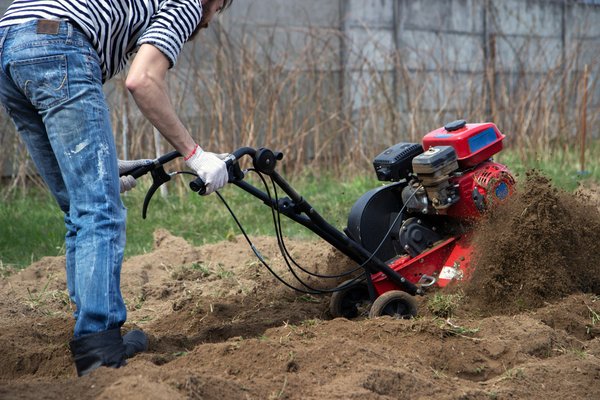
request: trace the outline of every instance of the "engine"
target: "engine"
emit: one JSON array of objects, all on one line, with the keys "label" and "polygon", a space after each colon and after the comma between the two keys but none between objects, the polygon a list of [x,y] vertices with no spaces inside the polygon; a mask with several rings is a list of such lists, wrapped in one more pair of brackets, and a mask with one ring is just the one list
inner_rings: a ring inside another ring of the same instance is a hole
[{"label": "engine", "polygon": [[407,212],[428,215],[446,215],[461,219],[475,219],[488,207],[507,198],[511,192],[514,185],[514,179],[505,166],[492,161],[491,157],[501,150],[504,136],[493,123],[468,124],[463,120],[457,120],[427,134],[423,139],[423,145],[407,143],[399,143],[387,149],[375,158],[373,164],[379,180],[405,182],[401,196]]},{"label": "engine", "polygon": [[374,159],[373,164],[379,180],[393,183],[368,191],[353,205],[348,220],[347,234],[370,251],[376,251],[380,259],[389,260],[404,254],[414,257],[425,253],[443,241],[461,237],[482,214],[493,205],[504,201],[512,193],[515,181],[506,167],[493,161],[491,157],[501,151],[504,136],[493,123],[468,124],[463,120],[457,120],[427,134],[421,144],[411,143],[399,143],[388,148]]},{"label": "engine", "polygon": [[[468,124],[463,120],[457,120],[425,135],[421,144],[409,143],[399,143],[386,149],[374,159],[373,163],[378,179],[391,183],[371,190],[361,196],[352,207],[348,220],[346,234],[380,259],[387,260],[388,265],[408,280],[419,285],[430,286],[435,284],[441,287],[468,276],[472,251],[471,241],[473,224],[487,209],[506,200],[514,189],[515,180],[504,165],[492,161],[492,157],[502,150],[503,135],[493,123]],[[372,274],[372,280],[378,294],[397,289],[383,273]]]}]

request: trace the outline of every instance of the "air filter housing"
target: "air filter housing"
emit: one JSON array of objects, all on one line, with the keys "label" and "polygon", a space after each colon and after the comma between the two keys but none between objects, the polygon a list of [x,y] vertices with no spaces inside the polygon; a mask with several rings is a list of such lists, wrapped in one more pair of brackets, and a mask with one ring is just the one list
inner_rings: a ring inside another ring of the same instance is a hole
[{"label": "air filter housing", "polygon": [[423,152],[423,148],[420,144],[414,143],[398,143],[388,148],[377,156],[374,160],[373,163],[377,177],[380,181],[399,181],[403,179],[407,179],[412,172],[412,159]]}]

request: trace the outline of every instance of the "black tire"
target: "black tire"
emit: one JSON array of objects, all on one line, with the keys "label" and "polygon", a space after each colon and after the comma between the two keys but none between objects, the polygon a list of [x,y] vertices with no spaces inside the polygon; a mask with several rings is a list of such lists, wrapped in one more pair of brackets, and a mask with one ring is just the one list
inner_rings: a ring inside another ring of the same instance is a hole
[{"label": "black tire", "polygon": [[417,316],[417,304],[413,296],[405,292],[397,290],[392,290],[387,292],[386,292],[377,298],[373,303],[370,310],[369,318],[373,318],[387,315],[396,318],[408,319]]},{"label": "black tire", "polygon": [[[370,303],[370,297],[367,284],[363,281],[359,281],[349,287],[333,293],[330,300],[330,313],[333,318],[341,317],[350,319],[355,318],[364,313],[366,316],[366,311]],[[342,287],[349,284],[354,280],[350,279],[337,286]]]}]

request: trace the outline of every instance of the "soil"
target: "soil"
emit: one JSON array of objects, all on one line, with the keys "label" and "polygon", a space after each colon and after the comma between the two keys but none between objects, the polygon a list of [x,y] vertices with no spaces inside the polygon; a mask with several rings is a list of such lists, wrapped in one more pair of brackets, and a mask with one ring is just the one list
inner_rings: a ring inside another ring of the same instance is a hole
[{"label": "soil", "polygon": [[[163,230],[156,230],[152,252],[125,260],[122,272],[122,291],[128,307],[128,320],[122,331],[140,327],[150,336],[150,349],[119,369],[101,368],[82,378],[77,379],[68,348],[73,326],[72,306],[65,291],[64,257],[49,257],[0,280],[0,398],[5,399],[271,399],[600,399],[600,197],[597,188],[579,190],[576,194],[563,193],[537,172],[530,172],[508,202],[485,217],[476,234],[476,265],[471,282],[417,298],[420,317],[409,320],[381,318],[332,319],[328,312],[329,296],[313,296],[291,291],[275,279],[257,260],[242,236],[197,248]],[[323,241],[287,240],[287,248],[302,267],[323,274],[344,271],[353,265]],[[275,238],[259,237],[252,240],[268,262],[288,280],[292,279],[282,260]],[[432,300],[455,299],[456,303],[442,314]],[[323,280],[311,279],[310,284],[325,288]]]}]

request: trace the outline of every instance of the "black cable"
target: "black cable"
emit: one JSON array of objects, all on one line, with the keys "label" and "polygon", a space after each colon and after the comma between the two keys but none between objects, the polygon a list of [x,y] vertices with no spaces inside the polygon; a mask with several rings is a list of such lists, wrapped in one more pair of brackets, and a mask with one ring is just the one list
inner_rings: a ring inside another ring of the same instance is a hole
[{"label": "black cable", "polygon": [[[275,202],[275,207],[271,207],[271,211],[272,215],[277,239],[279,248],[285,263],[288,269],[295,279],[302,285],[308,289],[312,291],[319,291],[323,293],[328,293],[341,290],[337,288],[331,289],[318,289],[313,287],[309,285],[303,280],[299,277],[290,264],[287,256],[282,247],[282,236],[281,232],[277,228],[277,222],[276,214],[279,215],[280,213],[278,206],[277,198]],[[270,191],[267,183],[262,174],[258,171],[255,171],[259,177],[262,181],[265,188],[266,193],[272,204],[273,204],[273,198]],[[354,279],[351,283],[356,283],[354,282],[363,277],[359,276]]]},{"label": "black cable", "polygon": [[[310,289],[308,290],[300,289],[290,284],[277,274],[268,264],[254,245],[235,214],[229,205],[219,191],[214,191],[227,209],[242,233],[247,242],[255,255],[259,260],[276,279],[289,288],[296,291],[307,294],[315,294],[315,295],[327,293],[344,290],[353,285],[356,281],[349,282],[342,286],[330,290],[326,289],[316,289],[310,288],[306,285],[303,285]],[[268,197],[271,199],[270,192],[268,192],[268,186],[266,186],[266,182],[262,176],[258,171],[255,171],[263,181],[267,190]],[[190,175],[196,175],[188,172]],[[299,283],[303,283],[301,279]],[[288,262],[288,267],[290,267]],[[295,275],[293,271],[291,272]],[[271,209],[273,211],[272,206]]]},{"label": "black cable", "polygon": [[232,217],[238,226],[244,237],[250,246],[252,250],[261,263],[268,269],[271,274],[287,287],[293,290],[301,292],[307,294],[321,294],[297,288],[291,285],[281,278],[278,274],[274,272],[271,268],[266,262],[258,250],[254,245],[250,239],[239,221],[228,204],[222,196],[217,190],[216,193],[230,213]]},{"label": "black cable", "polygon": [[296,291],[306,294],[311,294],[315,295],[329,293],[344,290],[354,285],[358,280],[349,282],[343,286],[339,286],[333,289],[325,290],[305,290],[291,285],[278,275],[268,264],[254,245],[236,216],[233,211],[220,193],[217,191],[215,192],[228,210],[242,233],[245,239],[258,259],[276,279],[289,288]]},{"label": "black cable", "polygon": [[[343,278],[352,274],[361,269],[365,269],[361,266],[359,266],[354,269],[345,272],[337,275],[324,275],[315,273],[307,270],[298,264],[289,252],[285,244],[284,238],[282,232],[281,220],[280,216],[281,214],[279,211],[277,214],[277,221],[275,221],[276,232],[278,231],[281,236],[281,240],[280,247],[281,251],[284,252],[295,266],[307,274],[315,277],[327,279],[332,279]],[[278,199],[279,201],[276,185],[274,181],[271,176],[271,182],[274,190],[275,200],[277,205],[279,204]]]}]

